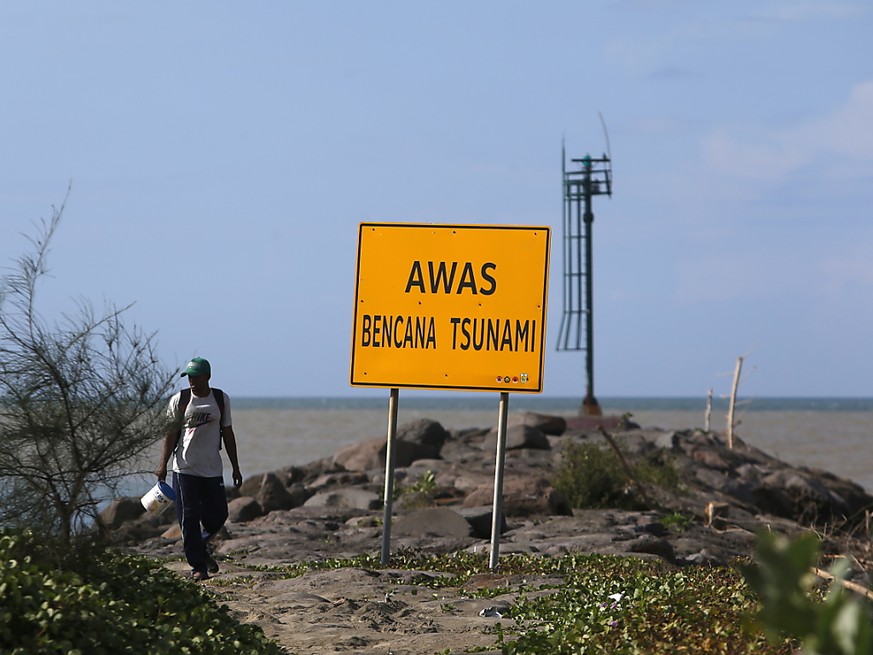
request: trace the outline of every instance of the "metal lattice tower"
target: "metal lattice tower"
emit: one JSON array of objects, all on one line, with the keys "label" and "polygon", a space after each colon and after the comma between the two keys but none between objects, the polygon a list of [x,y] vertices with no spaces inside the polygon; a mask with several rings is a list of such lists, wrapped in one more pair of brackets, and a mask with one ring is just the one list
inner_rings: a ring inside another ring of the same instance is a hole
[{"label": "metal lattice tower", "polygon": [[563,238],[564,254],[563,287],[564,309],[559,331],[557,351],[584,351],[586,355],[586,389],[581,412],[587,415],[600,415],[601,411],[594,395],[593,338],[592,227],[594,219],[591,198],[596,195],[611,195],[612,179],[610,158],[605,154],[600,158],[585,157],[571,160],[571,165],[579,170],[567,170],[566,156],[562,146],[563,202]]}]

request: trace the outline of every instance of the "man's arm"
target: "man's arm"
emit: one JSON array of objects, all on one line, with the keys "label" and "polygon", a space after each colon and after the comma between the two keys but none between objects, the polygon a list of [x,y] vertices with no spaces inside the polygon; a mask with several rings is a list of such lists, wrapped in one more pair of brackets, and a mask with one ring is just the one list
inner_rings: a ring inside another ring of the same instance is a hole
[{"label": "man's arm", "polygon": [[232,466],[232,478],[235,487],[239,488],[243,480],[239,466],[235,436],[232,426],[226,426],[222,428],[222,436],[226,451]]},{"label": "man's arm", "polygon": [[159,465],[155,472],[158,479],[162,481],[166,480],[168,462],[176,447],[178,432],[179,431],[171,428],[165,433]]}]

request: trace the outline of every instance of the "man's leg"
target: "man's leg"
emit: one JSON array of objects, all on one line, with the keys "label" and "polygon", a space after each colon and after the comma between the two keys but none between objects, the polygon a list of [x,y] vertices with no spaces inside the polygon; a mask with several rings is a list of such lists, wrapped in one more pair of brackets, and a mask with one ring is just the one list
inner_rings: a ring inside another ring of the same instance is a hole
[{"label": "man's leg", "polygon": [[176,493],[176,503],[177,515],[182,532],[183,548],[187,560],[193,571],[205,575],[207,571],[207,565],[203,540],[201,535],[202,505],[202,478],[182,474],[173,473],[173,486]]},{"label": "man's leg", "polygon": [[201,511],[201,520],[203,527],[202,537],[204,544],[204,556],[208,573],[218,573],[219,567],[213,555],[214,547],[210,542],[211,538],[221,530],[228,516],[228,508],[224,484],[222,477],[203,479]]},{"label": "man's leg", "polygon": [[223,477],[202,478],[203,483],[201,499],[201,520],[204,530],[203,538],[206,540],[210,539],[222,529],[228,517],[228,507]]}]

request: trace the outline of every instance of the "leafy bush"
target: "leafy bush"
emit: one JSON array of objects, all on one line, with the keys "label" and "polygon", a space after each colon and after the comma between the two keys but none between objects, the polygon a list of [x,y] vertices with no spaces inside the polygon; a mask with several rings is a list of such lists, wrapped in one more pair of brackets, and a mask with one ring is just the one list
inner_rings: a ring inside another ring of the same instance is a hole
[{"label": "leafy bush", "polygon": [[282,649],[266,639],[259,627],[240,624],[233,620],[225,606],[216,606],[204,590],[150,561],[91,546],[86,552],[73,552],[68,560],[58,562],[52,555],[58,551],[46,546],[34,536],[5,534],[0,537],[0,652],[16,655],[35,655],[58,653],[98,655],[124,653],[143,655],[174,653],[228,655],[242,652],[267,655],[280,654]]},{"label": "leafy bush", "polygon": [[812,533],[793,540],[768,533],[762,533],[754,554],[755,563],[744,570],[744,575],[761,600],[761,608],[756,618],[759,626],[774,640],[786,634],[803,641],[803,655],[868,655],[873,652],[873,624],[870,603],[860,596],[852,596],[842,585],[848,566],[844,559],[831,572],[834,578],[831,588],[823,602],[815,597],[813,584],[816,578],[811,571],[819,559],[819,539]]}]

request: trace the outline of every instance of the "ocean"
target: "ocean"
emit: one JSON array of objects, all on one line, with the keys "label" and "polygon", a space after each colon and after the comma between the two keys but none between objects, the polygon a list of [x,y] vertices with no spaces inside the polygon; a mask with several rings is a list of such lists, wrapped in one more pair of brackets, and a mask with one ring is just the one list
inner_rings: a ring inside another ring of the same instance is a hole
[{"label": "ocean", "polygon": [[[745,398],[737,401],[734,432],[739,438],[788,463],[822,469],[854,481],[873,494],[873,398]],[[368,438],[387,434],[389,392],[386,388],[384,397],[284,398],[231,398],[233,423],[244,477],[330,456],[341,447]],[[429,392],[402,389],[399,393],[398,425],[421,418],[435,419],[448,429],[497,426],[500,395],[493,393],[475,393],[436,397]],[[598,399],[605,415],[630,414],[630,419],[644,427],[678,430],[705,427],[706,398],[606,398]],[[581,399],[509,394],[509,414],[528,411],[565,416],[578,415]],[[726,431],[727,398],[714,398],[709,426],[711,430]],[[147,475],[142,485],[154,483]],[[483,453],[490,463],[495,455]],[[158,444],[152,454],[156,462]],[[229,482],[229,465],[224,466]],[[145,471],[154,467],[147,462]]]}]

